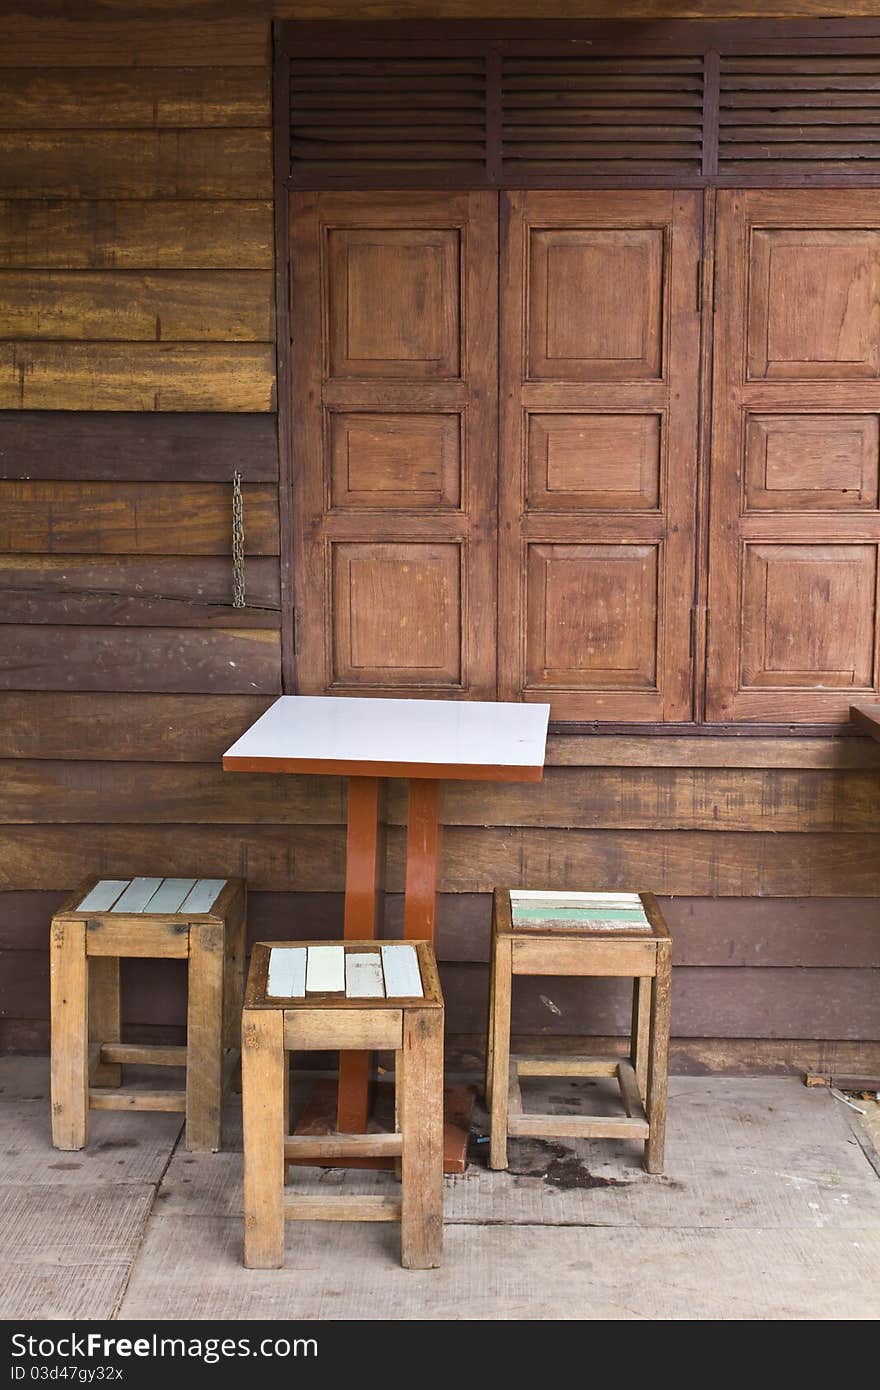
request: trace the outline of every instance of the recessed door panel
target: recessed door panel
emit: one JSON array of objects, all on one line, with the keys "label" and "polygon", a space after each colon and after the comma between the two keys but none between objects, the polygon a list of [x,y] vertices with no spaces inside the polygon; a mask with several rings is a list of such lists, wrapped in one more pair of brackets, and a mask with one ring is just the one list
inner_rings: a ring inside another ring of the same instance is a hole
[{"label": "recessed door panel", "polygon": [[354,193],[295,194],[291,199],[294,536],[297,689],[305,692],[494,697],[496,689],[497,257],[497,194]]},{"label": "recessed door panel", "polygon": [[877,691],[877,551],[880,535],[878,492],[878,425],[880,418],[880,236],[873,192],[789,190],[784,195],[760,191],[719,193],[711,496],[707,710],[709,719],[794,723],[845,722],[852,697]]},{"label": "recessed door panel", "polygon": [[499,571],[501,692],[505,698],[550,699],[553,717],[574,720],[685,720],[692,713],[691,603],[693,594],[700,316],[697,302],[701,209],[700,196],[690,192],[507,193],[502,254],[500,545]]}]

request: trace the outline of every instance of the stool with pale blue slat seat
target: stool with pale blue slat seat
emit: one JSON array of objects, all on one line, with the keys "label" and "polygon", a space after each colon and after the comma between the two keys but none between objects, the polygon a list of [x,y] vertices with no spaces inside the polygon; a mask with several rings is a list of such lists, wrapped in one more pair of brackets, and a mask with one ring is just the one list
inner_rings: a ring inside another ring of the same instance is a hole
[{"label": "stool with pale blue slat seat", "polygon": [[[144,1110],[186,1112],[186,1148],[211,1151],[221,1148],[221,1096],[238,1062],[245,945],[246,887],[244,879],[138,877],[131,879],[91,879],[68,898],[52,919],[50,942],[52,1131],[56,1149],[79,1150],[88,1143],[88,1110]],[[188,961],[187,1041],[185,1046],[138,1045],[121,1042],[120,957],[179,958]],[[186,1090],[141,1090],[121,1085],[123,1064],[186,1067]]]},{"label": "stool with pale blue slat seat", "polygon": [[[249,1268],[278,1268],[284,1263],[284,1220],[401,1221],[401,1263],[408,1268],[427,1269],[439,1265],[442,1245],[443,1115],[443,1000],[432,946],[425,942],[348,941],[256,944],[253,949],[242,1017],[242,1090],[244,1150],[244,1265]],[[396,1132],[289,1133],[288,1053],[333,1050],[391,1050],[395,1051]],[[400,1160],[401,1196],[302,1195],[284,1185],[288,1163],[342,1163],[376,1158]]]},{"label": "stool with pale blue slat seat", "polygon": [[[644,1140],[647,1172],[662,1173],[666,1118],[671,969],[671,940],[655,897],[648,893],[576,893],[499,889],[494,890],[489,1031],[487,1046],[486,1096],[491,1118],[490,1168],[507,1168],[507,1137],[623,1138]],[[538,1056],[510,1055],[512,980],[520,975],[632,977],[634,984],[629,1061],[611,1057]],[[522,1109],[521,1076],[617,1077],[624,1113],[618,1116],[577,1116],[528,1113]]]}]

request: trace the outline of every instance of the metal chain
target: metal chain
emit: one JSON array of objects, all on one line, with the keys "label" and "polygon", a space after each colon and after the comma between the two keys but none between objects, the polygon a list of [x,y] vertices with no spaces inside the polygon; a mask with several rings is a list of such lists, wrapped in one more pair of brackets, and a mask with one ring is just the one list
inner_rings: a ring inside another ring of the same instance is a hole
[{"label": "metal chain", "polygon": [[241,485],[242,475],[237,469],[233,474],[232,525],[233,598],[233,607],[242,608],[246,606],[244,556],[244,528],[243,505]]}]

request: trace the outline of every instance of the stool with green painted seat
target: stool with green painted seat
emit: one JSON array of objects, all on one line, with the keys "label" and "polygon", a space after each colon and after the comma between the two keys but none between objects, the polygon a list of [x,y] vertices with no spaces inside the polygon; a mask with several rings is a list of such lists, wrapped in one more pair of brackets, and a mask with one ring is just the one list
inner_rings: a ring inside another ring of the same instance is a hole
[{"label": "stool with green painted seat", "polygon": [[[91,879],[70,896],[52,918],[50,942],[52,1134],[55,1148],[75,1151],[87,1145],[89,1110],[145,1110],[186,1112],[186,1148],[213,1152],[221,1147],[221,1096],[239,1061],[247,886],[242,878],[218,879],[142,877],[130,879]],[[187,1036],[186,1046],[141,1045],[121,1042],[120,959],[124,957],[177,958],[188,961]],[[123,1064],[186,1067],[186,1089],[148,1090],[121,1086]]]},{"label": "stool with green painted seat", "polygon": [[[666,1118],[671,969],[671,939],[656,900],[650,893],[573,893],[495,889],[493,904],[491,987],[485,1094],[491,1117],[490,1168],[507,1168],[507,1137],[623,1138],[645,1140],[645,1166],[650,1173],[662,1173]],[[512,977],[521,975],[630,977],[634,980],[632,1025],[629,1061],[611,1057],[534,1056],[510,1055]],[[524,1113],[519,1083],[523,1076],[617,1077],[624,1112],[618,1116],[578,1116]]]}]

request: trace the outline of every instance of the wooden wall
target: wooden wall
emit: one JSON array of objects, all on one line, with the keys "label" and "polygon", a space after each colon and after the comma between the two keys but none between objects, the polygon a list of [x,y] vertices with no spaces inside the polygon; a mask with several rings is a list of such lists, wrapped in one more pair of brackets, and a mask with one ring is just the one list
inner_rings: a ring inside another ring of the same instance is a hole
[{"label": "wooden wall", "polygon": [[[280,689],[280,593],[274,361],[268,19],[225,18],[235,6],[181,4],[181,17],[149,18],[150,5],[96,4],[97,20],[70,20],[68,5],[12,16],[0,40],[0,562],[0,1045],[19,1050],[47,1046],[47,920],[63,892],[91,872],[246,873],[252,890],[252,934],[277,937],[338,931],[343,864],[343,786],[326,780],[222,775],[218,755]],[[679,1066],[825,1065],[848,1071],[880,1064],[880,750],[860,739],[767,739],[554,737],[542,787],[455,787],[446,792],[440,947],[451,1031],[478,1044],[485,1010],[488,893],[494,882],[653,888],[664,897],[676,942],[674,1021]],[[524,1034],[620,1031],[626,1015],[618,990],[545,980],[523,985],[514,1024]],[[181,1025],[184,979],[173,963],[143,963],[127,969],[126,1011],[134,1036],[175,1037]],[[248,608],[231,608],[231,472],[245,473]],[[391,926],[399,915],[402,837],[393,827],[390,838]],[[396,828],[404,811],[396,792],[389,810]]]}]

